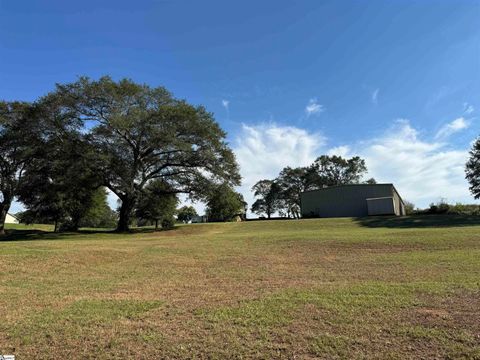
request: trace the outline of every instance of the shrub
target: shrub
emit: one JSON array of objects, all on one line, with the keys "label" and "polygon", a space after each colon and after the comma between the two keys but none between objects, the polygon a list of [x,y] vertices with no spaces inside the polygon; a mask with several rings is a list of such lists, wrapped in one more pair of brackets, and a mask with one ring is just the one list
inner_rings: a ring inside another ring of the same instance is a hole
[{"label": "shrub", "polygon": [[406,201],[404,202],[405,210],[406,214],[409,215],[414,213],[415,211],[415,206],[412,202]]},{"label": "shrub", "polygon": [[432,203],[428,209],[423,213],[432,214],[441,214],[464,215],[471,216],[474,215],[480,215],[480,205],[474,204],[463,204],[459,203],[453,204],[449,204],[443,199],[436,203]]},{"label": "shrub", "polygon": [[161,226],[162,224],[162,229],[169,230],[169,229],[173,229],[175,225],[175,220],[172,215],[172,217],[165,217],[163,220],[162,218]]}]

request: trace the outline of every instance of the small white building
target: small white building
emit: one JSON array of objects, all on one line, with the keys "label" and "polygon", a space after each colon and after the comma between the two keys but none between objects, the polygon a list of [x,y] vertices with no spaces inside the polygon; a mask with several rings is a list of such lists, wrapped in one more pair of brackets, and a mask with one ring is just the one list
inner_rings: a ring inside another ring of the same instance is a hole
[{"label": "small white building", "polygon": [[19,222],[18,218],[16,216],[9,213],[8,212],[5,219],[5,223],[8,224],[18,224]]}]

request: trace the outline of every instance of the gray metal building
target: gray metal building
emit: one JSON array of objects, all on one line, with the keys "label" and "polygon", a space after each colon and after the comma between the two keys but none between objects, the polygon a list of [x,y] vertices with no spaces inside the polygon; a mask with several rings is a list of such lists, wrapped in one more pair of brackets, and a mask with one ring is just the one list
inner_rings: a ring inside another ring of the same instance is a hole
[{"label": "gray metal building", "polygon": [[372,215],[395,215],[400,216],[405,215],[405,206],[403,201],[393,184],[353,184],[328,187],[322,189],[303,192],[301,195],[301,209],[302,217],[362,217]]}]

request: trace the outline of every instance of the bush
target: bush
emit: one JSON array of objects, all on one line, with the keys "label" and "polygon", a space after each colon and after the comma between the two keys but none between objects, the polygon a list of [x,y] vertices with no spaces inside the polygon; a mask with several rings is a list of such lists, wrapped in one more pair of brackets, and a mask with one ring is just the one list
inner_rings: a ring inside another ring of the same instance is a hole
[{"label": "bush", "polygon": [[410,215],[414,213],[415,211],[415,206],[412,202],[406,201],[404,203],[406,215]]},{"label": "bush", "polygon": [[444,214],[461,215],[465,215],[469,216],[474,215],[480,215],[480,205],[474,204],[463,204],[459,203],[453,204],[449,204],[443,199],[436,203],[432,203],[428,209],[423,213],[432,214]]},{"label": "bush", "polygon": [[163,221],[161,223],[162,229],[169,230],[169,229],[173,229],[175,225],[175,219],[172,217],[167,217],[161,220]]}]

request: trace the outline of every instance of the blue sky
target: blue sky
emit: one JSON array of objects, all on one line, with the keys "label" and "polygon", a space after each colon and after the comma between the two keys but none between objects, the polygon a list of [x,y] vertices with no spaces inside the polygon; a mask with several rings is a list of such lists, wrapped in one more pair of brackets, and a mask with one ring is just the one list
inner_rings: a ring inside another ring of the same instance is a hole
[{"label": "blue sky", "polygon": [[480,1],[240,1],[52,1],[0,1],[0,99],[32,100],[52,89],[56,82],[72,81],[81,74],[95,78],[107,74],[117,79],[126,77],[155,86],[162,85],[192,103],[205,105],[228,132],[229,141],[237,154],[245,181],[241,190],[251,203],[248,187],[261,177],[274,177],[283,166],[305,165],[322,153],[338,153],[347,156],[358,154],[366,158],[371,175],[384,182],[394,182],[405,197],[423,207],[443,196],[451,201],[473,201],[463,178],[463,166],[470,143],[479,133],[477,114],[480,106]]}]

